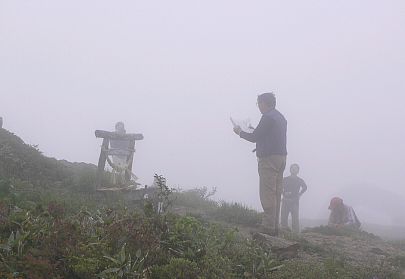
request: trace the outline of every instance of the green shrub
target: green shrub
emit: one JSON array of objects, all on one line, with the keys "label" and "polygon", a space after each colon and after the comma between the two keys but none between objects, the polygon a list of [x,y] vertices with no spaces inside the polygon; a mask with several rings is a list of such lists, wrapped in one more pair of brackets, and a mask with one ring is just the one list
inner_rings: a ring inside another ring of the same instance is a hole
[{"label": "green shrub", "polygon": [[217,208],[213,210],[212,216],[216,219],[228,222],[234,224],[239,224],[249,226],[255,226],[261,223],[261,216],[258,212],[243,205],[239,203],[230,203],[223,201],[219,203]]},{"label": "green shrub", "polygon": [[190,260],[181,258],[172,258],[168,264],[161,266],[153,266],[151,270],[151,279],[173,278],[180,279],[201,278],[200,276],[201,272],[195,262],[191,262]]}]

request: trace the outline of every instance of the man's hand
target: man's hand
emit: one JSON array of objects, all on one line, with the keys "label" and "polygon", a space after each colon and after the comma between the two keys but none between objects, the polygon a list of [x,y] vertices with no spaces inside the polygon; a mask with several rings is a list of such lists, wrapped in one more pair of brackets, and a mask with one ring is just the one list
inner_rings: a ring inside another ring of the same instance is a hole
[{"label": "man's hand", "polygon": [[233,131],[236,133],[234,134],[240,135],[240,133],[242,130],[240,126],[235,126],[233,129]]}]

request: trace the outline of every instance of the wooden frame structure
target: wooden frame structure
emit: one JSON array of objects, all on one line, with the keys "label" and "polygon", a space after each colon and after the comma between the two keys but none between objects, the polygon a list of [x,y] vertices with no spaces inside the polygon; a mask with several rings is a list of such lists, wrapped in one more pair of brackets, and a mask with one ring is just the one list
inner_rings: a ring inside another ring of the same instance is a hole
[{"label": "wooden frame structure", "polygon": [[95,133],[96,138],[103,138],[99,160],[98,165],[96,184],[96,191],[100,188],[103,177],[105,166],[109,155],[114,155],[110,147],[110,142],[113,140],[128,141],[128,150],[126,150],[128,154],[126,160],[128,167],[125,171],[125,182],[129,183],[131,181],[132,171],[132,167],[135,150],[135,142],[144,139],[143,134],[120,134],[113,132],[106,131],[100,130],[96,130]]}]

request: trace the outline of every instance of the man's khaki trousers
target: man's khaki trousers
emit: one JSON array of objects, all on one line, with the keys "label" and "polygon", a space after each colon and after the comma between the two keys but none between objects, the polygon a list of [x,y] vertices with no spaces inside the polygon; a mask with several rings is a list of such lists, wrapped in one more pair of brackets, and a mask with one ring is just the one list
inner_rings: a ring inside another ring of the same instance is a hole
[{"label": "man's khaki trousers", "polygon": [[278,235],[278,231],[280,208],[280,202],[282,190],[283,174],[286,164],[286,156],[282,155],[271,155],[271,156],[258,159],[258,169],[260,180],[260,198],[264,213],[262,222],[262,226],[268,230]]}]

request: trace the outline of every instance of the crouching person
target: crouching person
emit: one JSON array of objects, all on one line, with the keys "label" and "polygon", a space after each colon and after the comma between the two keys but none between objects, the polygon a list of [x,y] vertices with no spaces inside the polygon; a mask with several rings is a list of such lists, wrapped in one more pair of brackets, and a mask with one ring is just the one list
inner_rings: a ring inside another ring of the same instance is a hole
[{"label": "crouching person", "polygon": [[354,211],[352,207],[344,204],[342,198],[336,197],[331,200],[329,208],[331,211],[328,225],[331,227],[339,228],[343,228],[360,229],[361,224]]}]

